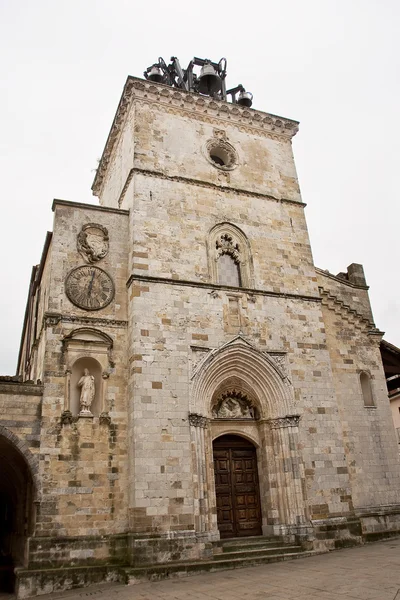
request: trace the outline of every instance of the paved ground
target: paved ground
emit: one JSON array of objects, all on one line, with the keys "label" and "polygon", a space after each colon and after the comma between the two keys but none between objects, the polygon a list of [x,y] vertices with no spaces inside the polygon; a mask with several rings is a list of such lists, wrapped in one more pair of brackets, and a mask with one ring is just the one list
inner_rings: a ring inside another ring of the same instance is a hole
[{"label": "paved ground", "polygon": [[109,584],[43,596],[39,596],[41,600],[86,600],[90,598],[104,600],[282,600],[400,600],[400,538],[352,549],[347,549],[303,559],[190,577],[128,586]]}]

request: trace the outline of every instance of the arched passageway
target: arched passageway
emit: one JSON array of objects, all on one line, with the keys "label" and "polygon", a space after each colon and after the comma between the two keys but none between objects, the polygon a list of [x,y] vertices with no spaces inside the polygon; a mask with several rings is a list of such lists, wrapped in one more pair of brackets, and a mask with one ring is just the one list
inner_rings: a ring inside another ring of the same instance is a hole
[{"label": "arched passageway", "polygon": [[33,509],[33,483],[29,468],[21,453],[4,436],[0,435],[0,564],[0,592],[14,592],[14,567],[24,566],[25,560],[27,537],[31,533]]},{"label": "arched passageway", "polygon": [[214,440],[213,445],[214,468],[217,511],[217,522],[221,538],[226,538],[262,535],[261,511],[256,449],[252,443],[243,437],[235,435],[224,435]]}]

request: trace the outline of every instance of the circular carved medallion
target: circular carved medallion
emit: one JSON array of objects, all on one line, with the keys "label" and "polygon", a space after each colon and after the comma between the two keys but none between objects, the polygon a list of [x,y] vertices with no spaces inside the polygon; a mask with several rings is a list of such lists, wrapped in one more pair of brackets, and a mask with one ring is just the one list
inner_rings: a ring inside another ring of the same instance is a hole
[{"label": "circular carved medallion", "polygon": [[72,270],[68,275],[65,282],[65,289],[67,296],[72,303],[85,310],[99,310],[106,307],[112,301],[115,291],[113,282],[110,276],[103,270],[98,267],[88,265],[78,267]]},{"label": "circular carved medallion", "polygon": [[109,237],[107,228],[99,224],[93,223],[89,223],[83,226],[77,238],[77,249],[82,256],[87,262],[92,263],[99,261],[107,255],[109,248]]}]

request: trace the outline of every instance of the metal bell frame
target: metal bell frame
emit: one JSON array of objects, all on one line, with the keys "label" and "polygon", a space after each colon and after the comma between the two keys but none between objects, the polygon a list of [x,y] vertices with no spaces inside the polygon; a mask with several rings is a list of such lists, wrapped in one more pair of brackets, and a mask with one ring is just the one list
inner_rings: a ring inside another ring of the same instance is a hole
[{"label": "metal bell frame", "polygon": [[[177,57],[171,57],[171,61],[168,66],[162,57],[159,57],[157,62],[149,66],[144,73],[144,77],[148,80],[157,83],[162,83],[188,91],[210,96],[220,100],[226,101],[229,94],[231,97],[231,102],[246,107],[251,107],[253,96],[250,92],[246,92],[245,88],[240,84],[234,88],[227,90],[225,85],[227,61],[224,57],[217,64],[208,59],[203,59],[195,57],[190,61],[186,69],[182,69]],[[193,70],[195,65],[201,67],[200,73],[197,77]]]}]

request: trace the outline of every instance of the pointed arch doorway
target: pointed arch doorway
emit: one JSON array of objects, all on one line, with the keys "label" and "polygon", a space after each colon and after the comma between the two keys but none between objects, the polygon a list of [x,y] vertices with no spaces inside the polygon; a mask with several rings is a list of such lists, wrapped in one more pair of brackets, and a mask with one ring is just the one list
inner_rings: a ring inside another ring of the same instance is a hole
[{"label": "pointed arch doorway", "polygon": [[235,435],[224,435],[213,441],[213,451],[218,529],[222,538],[227,538],[262,535],[261,511],[256,449],[254,445],[245,438]]}]

